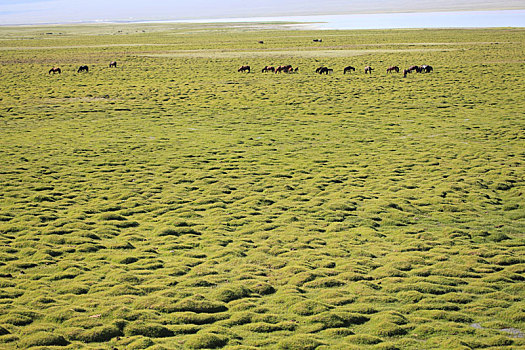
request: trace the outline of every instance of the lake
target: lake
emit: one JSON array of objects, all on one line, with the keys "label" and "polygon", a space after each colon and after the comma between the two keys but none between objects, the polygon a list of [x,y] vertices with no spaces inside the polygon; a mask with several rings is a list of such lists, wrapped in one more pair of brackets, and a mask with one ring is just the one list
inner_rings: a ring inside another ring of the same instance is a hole
[{"label": "lake", "polygon": [[329,15],[270,17],[232,18],[188,20],[175,22],[205,23],[252,22],[300,22],[307,23],[298,28],[311,29],[380,29],[403,28],[471,28],[494,27],[525,27],[525,10],[498,10],[496,11],[472,11],[438,12],[395,13]]}]

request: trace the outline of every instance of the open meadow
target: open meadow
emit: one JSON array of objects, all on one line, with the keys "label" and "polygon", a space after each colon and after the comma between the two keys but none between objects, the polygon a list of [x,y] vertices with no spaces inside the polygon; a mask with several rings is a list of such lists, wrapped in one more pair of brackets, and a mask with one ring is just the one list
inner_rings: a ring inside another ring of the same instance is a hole
[{"label": "open meadow", "polygon": [[[291,350],[364,349],[525,349],[525,29],[309,31],[281,25],[227,24],[118,24],[44,27],[0,27],[0,349],[287,349]],[[388,66],[404,67],[431,64],[432,73],[385,73]],[[265,65],[299,67],[296,73],[261,73]],[[322,76],[314,72],[321,65],[335,70]],[[251,72],[237,72],[240,65],[250,65]],[[88,65],[89,72],[76,73],[80,65]],[[52,67],[61,67],[61,74],[48,73]],[[374,67],[372,74],[364,75],[364,66]],[[348,64],[357,71],[342,74]]]}]

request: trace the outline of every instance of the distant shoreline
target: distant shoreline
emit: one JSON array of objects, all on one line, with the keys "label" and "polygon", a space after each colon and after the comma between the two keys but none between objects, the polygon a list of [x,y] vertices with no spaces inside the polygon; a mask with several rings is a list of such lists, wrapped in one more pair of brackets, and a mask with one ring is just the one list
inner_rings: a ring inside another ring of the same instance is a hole
[{"label": "distant shoreline", "polygon": [[282,15],[239,17],[193,18],[169,19],[126,19],[104,20],[73,21],[67,22],[30,23],[20,24],[0,24],[0,27],[23,27],[56,26],[85,25],[145,24],[189,23],[193,24],[197,23],[201,24],[212,23],[238,23],[242,22],[255,23],[269,22],[281,24],[285,23],[294,24],[304,24],[315,23],[310,21],[290,21],[290,18],[298,18],[302,19],[307,18],[337,16],[353,16],[376,15],[422,14],[467,13],[496,12],[524,12],[525,19],[525,5],[520,7],[518,6],[504,7],[496,9],[492,8],[480,9],[452,9],[430,10],[423,9],[407,10],[399,10],[365,11],[339,12],[331,11],[321,14]]},{"label": "distant shoreline", "polygon": [[464,11],[447,11],[431,12],[427,11],[397,12],[379,12],[375,13],[295,16],[248,17],[171,20],[137,20],[115,21],[99,21],[56,24],[45,24],[0,26],[0,28],[17,27],[31,27],[35,28],[42,27],[89,26],[161,25],[177,24],[182,25],[209,25],[216,24],[238,26],[243,24],[247,27],[263,26],[260,29],[269,29],[265,26],[274,25],[283,29],[306,30],[348,30],[371,29],[413,29],[436,28],[491,28],[502,27],[525,28],[525,10],[519,10]]}]

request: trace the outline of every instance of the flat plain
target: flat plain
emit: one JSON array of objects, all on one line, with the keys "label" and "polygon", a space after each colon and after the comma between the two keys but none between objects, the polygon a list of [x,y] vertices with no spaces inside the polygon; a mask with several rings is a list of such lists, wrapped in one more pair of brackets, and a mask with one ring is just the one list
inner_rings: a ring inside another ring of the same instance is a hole
[{"label": "flat plain", "polygon": [[[523,349],[525,345],[524,157],[525,143],[525,29],[308,31],[275,24],[259,25],[138,24],[0,28],[0,349],[306,349]],[[401,69],[420,64],[432,65],[432,73],[386,74],[386,68],[397,64]],[[300,69],[294,74],[261,73],[263,66],[289,64]],[[335,69],[332,74],[320,75],[313,72],[321,65]],[[241,65],[251,65],[251,73],[236,72]],[[89,73],[76,73],[79,65],[88,65]],[[48,74],[52,66],[61,67],[62,74]],[[365,65],[375,68],[371,76],[362,72]],[[342,74],[348,64],[357,71]],[[117,61],[117,68],[108,68],[109,61]]]}]

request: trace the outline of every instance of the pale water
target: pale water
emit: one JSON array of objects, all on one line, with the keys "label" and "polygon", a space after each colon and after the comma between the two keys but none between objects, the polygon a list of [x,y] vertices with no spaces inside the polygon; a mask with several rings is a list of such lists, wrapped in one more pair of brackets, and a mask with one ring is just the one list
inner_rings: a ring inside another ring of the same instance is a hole
[{"label": "pale water", "polygon": [[380,29],[403,28],[472,28],[495,27],[525,27],[525,10],[498,10],[496,11],[472,11],[438,12],[394,13],[331,15],[299,16],[235,18],[190,20],[177,22],[204,23],[255,22],[297,22],[308,23],[297,27],[307,29]]}]

